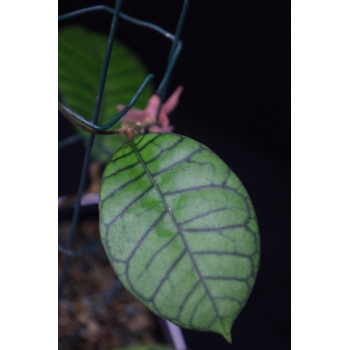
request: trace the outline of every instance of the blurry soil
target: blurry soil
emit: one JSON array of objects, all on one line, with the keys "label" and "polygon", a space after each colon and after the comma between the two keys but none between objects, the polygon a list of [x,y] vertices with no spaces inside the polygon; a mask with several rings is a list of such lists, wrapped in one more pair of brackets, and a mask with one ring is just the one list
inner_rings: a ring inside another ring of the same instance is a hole
[{"label": "blurry soil", "polygon": [[[162,341],[158,323],[154,315],[131,295],[128,291],[124,289],[115,274],[107,258],[102,246],[80,257],[71,257],[67,280],[61,300],[58,324],[59,349],[108,350],[135,344],[151,344]],[[81,220],[76,232],[74,250],[77,251],[99,240],[98,218],[94,216]],[[59,221],[59,242],[63,247],[67,247],[68,238],[71,225],[69,219],[61,219]],[[59,252],[59,284],[61,279],[64,260],[64,255]]]}]

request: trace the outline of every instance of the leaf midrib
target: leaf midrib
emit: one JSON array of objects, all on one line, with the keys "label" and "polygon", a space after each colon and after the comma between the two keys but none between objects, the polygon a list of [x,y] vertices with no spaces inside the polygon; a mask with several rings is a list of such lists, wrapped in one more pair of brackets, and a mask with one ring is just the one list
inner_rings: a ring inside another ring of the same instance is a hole
[{"label": "leaf midrib", "polygon": [[216,314],[219,318],[222,325],[223,326],[220,314],[216,306],[216,305],[203,276],[191,251],[189,246],[184,236],[181,226],[177,221],[174,215],[172,210],[168,204],[163,194],[154,178],[148,168],[147,165],[142,158],[137,148],[134,144],[133,139],[130,143],[131,147],[135,153],[140,163],[144,169],[147,177],[149,178],[153,186],[156,190],[163,203],[164,206],[167,212],[170,216],[172,220],[178,231],[185,248],[185,250],[189,255],[193,265],[194,265],[195,269],[200,281],[204,288],[207,295],[208,295],[211,302],[215,310]]}]

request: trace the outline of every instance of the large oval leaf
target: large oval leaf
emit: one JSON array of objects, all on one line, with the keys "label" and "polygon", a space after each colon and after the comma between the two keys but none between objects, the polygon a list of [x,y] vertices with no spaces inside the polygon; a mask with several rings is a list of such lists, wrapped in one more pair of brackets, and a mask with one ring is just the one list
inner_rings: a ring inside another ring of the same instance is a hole
[{"label": "large oval leaf", "polygon": [[155,313],[180,326],[200,330],[219,332],[230,342],[230,330],[233,322],[245,304],[255,281],[259,260],[259,238],[257,221],[252,204],[245,189],[237,177],[220,158],[205,146],[191,139],[175,134],[147,134],[135,138],[117,151],[105,168],[100,193],[100,232],[105,249],[115,271],[127,289]]},{"label": "large oval leaf", "polygon": [[[60,96],[63,103],[87,119],[92,120],[100,78],[107,46],[108,37],[104,34],[76,26],[66,26],[59,30],[58,41],[58,84]],[[99,117],[99,125],[105,124],[119,112],[115,109],[117,104],[127,104],[134,95],[147,75],[147,71],[139,58],[129,49],[117,40],[113,46]],[[95,139],[101,147],[94,147],[92,153],[93,157],[103,162],[109,158],[108,151],[112,153],[126,141],[125,136],[105,135],[96,135]],[[152,87],[148,85],[135,104],[135,108],[143,109],[152,94]],[[87,133],[79,128],[77,128],[79,132],[86,135]],[[104,148],[107,152],[99,150]],[[120,126],[119,122],[116,127]]]}]

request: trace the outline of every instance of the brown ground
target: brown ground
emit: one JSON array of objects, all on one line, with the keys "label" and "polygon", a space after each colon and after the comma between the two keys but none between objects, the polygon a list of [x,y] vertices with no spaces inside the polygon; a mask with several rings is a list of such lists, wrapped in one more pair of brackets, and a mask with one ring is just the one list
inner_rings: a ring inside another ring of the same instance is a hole
[{"label": "brown ground", "polygon": [[[83,256],[71,258],[67,283],[61,301],[58,332],[60,349],[108,350],[134,344],[151,344],[159,341],[159,328],[155,317],[127,291],[122,287],[109,263],[102,247],[99,247],[94,251]],[[93,243],[99,239],[98,220],[94,218],[89,220],[84,219],[79,225],[75,236],[77,240],[73,250],[79,250],[87,244]],[[66,248],[70,227],[70,220],[61,220],[59,224],[59,243]],[[63,254],[59,253],[59,279],[62,273],[63,259]]]}]

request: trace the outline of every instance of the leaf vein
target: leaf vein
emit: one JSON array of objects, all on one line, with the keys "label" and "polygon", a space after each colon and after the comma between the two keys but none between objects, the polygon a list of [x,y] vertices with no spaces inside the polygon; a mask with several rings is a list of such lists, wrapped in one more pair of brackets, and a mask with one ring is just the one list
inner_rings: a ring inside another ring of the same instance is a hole
[{"label": "leaf vein", "polygon": [[[205,293],[209,298],[217,315],[220,315],[219,311],[207,285],[193,254],[186,240],[182,229],[171,210],[167,211],[170,216],[179,233],[185,248],[184,255],[186,251],[190,258],[201,283],[204,287]],[[151,174],[147,166],[143,160],[136,146],[135,146],[131,140],[130,144],[141,163],[144,167],[146,172],[150,179],[150,180],[157,191],[164,206],[166,210],[169,208],[168,204],[156,181],[154,177],[172,168],[177,164],[181,164],[185,161],[184,159],[174,163],[170,166],[154,174]],[[200,147],[189,154],[185,159],[188,160],[195,154],[204,150],[206,148]]]},{"label": "leaf vein", "polygon": [[145,172],[143,172],[137,176],[136,177],[121,185],[117,188],[111,192],[104,198],[100,200],[100,210],[101,210],[104,204],[108,199],[112,198],[115,194],[124,189],[124,188],[138,180],[145,175]]}]

